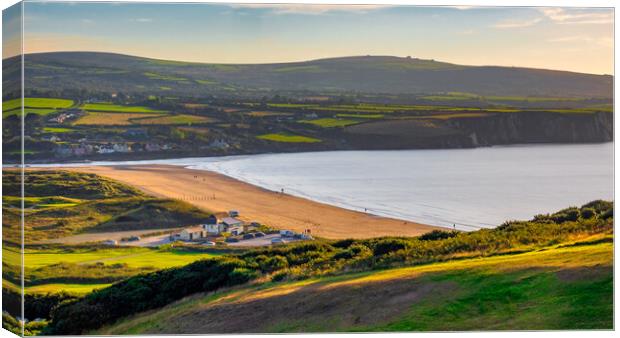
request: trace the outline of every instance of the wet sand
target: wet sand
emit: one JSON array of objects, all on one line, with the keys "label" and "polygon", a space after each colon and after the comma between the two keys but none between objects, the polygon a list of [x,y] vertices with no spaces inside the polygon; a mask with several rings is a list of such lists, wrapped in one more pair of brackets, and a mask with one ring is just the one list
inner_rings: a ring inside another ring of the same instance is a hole
[{"label": "wet sand", "polygon": [[289,195],[271,191],[216,173],[208,171],[187,169],[179,166],[163,165],[135,165],[131,166],[91,166],[59,169],[93,173],[131,185],[155,196],[182,200],[209,211],[221,213],[231,210],[238,210],[240,214],[239,218],[247,222],[255,221],[279,229],[287,229],[299,232],[309,229],[314,236],[333,239],[354,238],[365,238],[385,236],[415,236],[440,228],[412,222],[382,217],[332,206]]}]

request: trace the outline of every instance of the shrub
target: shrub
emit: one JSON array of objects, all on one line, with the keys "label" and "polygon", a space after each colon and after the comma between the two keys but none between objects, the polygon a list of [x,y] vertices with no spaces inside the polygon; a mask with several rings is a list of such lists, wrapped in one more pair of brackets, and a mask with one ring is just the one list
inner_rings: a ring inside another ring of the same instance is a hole
[{"label": "shrub", "polygon": [[459,234],[458,233],[457,231],[450,231],[434,230],[432,231],[424,234],[418,237],[419,240],[426,241],[433,241],[454,237]]},{"label": "shrub", "polygon": [[583,208],[580,213],[582,218],[585,219],[590,219],[596,217],[596,210],[592,208]]},{"label": "shrub", "polygon": [[378,241],[373,248],[373,254],[379,256],[407,248],[409,246],[409,242],[407,240],[398,238],[389,238]]}]

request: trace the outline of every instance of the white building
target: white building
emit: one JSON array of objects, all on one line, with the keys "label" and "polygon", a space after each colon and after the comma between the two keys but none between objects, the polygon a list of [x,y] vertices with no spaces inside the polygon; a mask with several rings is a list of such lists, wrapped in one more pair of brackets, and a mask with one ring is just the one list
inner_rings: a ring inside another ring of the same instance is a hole
[{"label": "white building", "polygon": [[210,235],[218,235],[226,231],[227,228],[225,224],[221,223],[217,224],[203,224],[203,229]]},{"label": "white building", "polygon": [[221,222],[226,226],[229,227],[234,227],[243,225],[243,221],[237,219],[233,217],[224,217]]},{"label": "white building", "polygon": [[194,228],[189,228],[183,229],[179,235],[179,239],[185,241],[194,241],[206,238],[207,236],[207,232],[202,229],[202,227],[198,227]]}]

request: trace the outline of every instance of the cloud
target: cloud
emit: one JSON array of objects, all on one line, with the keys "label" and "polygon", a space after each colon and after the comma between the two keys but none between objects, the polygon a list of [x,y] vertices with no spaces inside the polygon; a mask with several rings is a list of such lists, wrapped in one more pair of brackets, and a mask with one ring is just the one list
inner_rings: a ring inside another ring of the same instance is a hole
[{"label": "cloud", "polygon": [[532,18],[534,19],[524,20],[509,20],[500,22],[493,25],[494,28],[504,29],[517,28],[522,28],[532,26],[542,21],[542,18]]},{"label": "cloud", "polygon": [[390,5],[352,5],[354,4],[347,5],[331,4],[333,5],[319,4],[231,4],[230,6],[234,8],[268,9],[272,9],[275,14],[302,14],[317,15],[335,11],[348,12],[359,12],[363,13],[374,10],[390,7]]},{"label": "cloud", "polygon": [[130,21],[141,23],[148,23],[154,21],[150,18],[135,18],[137,19],[133,19]]},{"label": "cloud", "polygon": [[614,20],[612,10],[604,9],[594,10],[572,9],[568,9],[553,7],[540,8],[539,11],[554,23],[563,24],[611,24]]},{"label": "cloud", "polygon": [[464,30],[456,32],[457,35],[471,35],[475,33],[476,33],[476,31],[472,29],[466,29],[468,30]]},{"label": "cloud", "polygon": [[606,47],[613,47],[613,39],[608,37],[596,37],[596,38],[585,35],[574,35],[572,36],[568,36],[553,38],[548,40],[548,42],[561,43],[565,42],[570,43],[588,43],[595,44]]}]

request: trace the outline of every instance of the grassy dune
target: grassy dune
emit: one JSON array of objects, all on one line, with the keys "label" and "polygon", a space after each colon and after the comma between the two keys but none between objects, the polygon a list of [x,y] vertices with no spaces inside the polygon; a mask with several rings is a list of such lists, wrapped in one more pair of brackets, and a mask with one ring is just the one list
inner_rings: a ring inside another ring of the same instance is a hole
[{"label": "grassy dune", "polygon": [[[101,334],[265,332],[387,331],[420,331],[542,329],[611,329],[613,324],[611,299],[613,290],[612,274],[613,247],[610,237],[597,236],[577,243],[552,247],[527,253],[451,261],[420,266],[313,279],[300,282],[260,284],[201,296],[193,296],[159,310],[136,315],[92,333]],[[239,314],[240,319],[229,317],[230,312]]]}]

